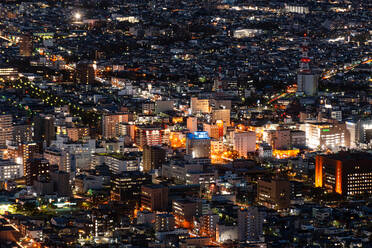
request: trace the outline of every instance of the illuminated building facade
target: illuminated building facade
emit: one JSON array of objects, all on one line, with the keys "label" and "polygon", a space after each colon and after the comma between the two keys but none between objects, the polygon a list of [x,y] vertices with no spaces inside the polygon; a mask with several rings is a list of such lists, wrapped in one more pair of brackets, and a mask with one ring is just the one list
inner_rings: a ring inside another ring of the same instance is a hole
[{"label": "illuminated building facade", "polygon": [[143,170],[144,172],[148,172],[152,170],[157,169],[165,162],[166,152],[166,151],[159,146],[145,146],[143,150]]},{"label": "illuminated building facade", "polygon": [[318,123],[306,123],[306,142],[308,147],[314,149],[320,148],[323,149],[334,149],[340,147],[350,147],[350,133],[347,129],[345,124],[340,124]]},{"label": "illuminated building facade", "polygon": [[215,123],[220,120],[221,121],[222,121],[225,126],[230,126],[230,109],[213,109],[212,112],[212,122]]},{"label": "illuminated building facade", "polygon": [[191,100],[191,112],[192,114],[199,113],[209,113],[211,112],[210,105],[210,100],[208,99],[199,99],[196,97],[192,97]]},{"label": "illuminated building facade", "polygon": [[34,181],[38,179],[39,176],[44,176],[49,177],[49,170],[50,168],[48,160],[41,158],[36,158],[32,159],[28,159],[26,163],[25,169],[26,185],[31,186],[32,186]]},{"label": "illuminated building facade", "polygon": [[7,115],[0,115],[0,146],[5,146],[7,140],[11,141],[12,139],[12,117],[13,116],[5,114]]},{"label": "illuminated building facade", "polygon": [[132,117],[130,114],[126,113],[116,113],[114,114],[105,114],[102,119],[103,137],[107,139],[116,138],[119,136],[119,124],[122,123],[128,123],[131,119],[132,121]]},{"label": "illuminated building facade", "polygon": [[12,180],[13,179],[19,178],[23,176],[23,171],[22,164],[18,164],[11,160],[6,160],[0,159],[0,181]]},{"label": "illuminated building facade", "polygon": [[89,128],[87,127],[70,127],[66,129],[67,135],[71,141],[76,142],[84,138],[89,136]]},{"label": "illuminated building facade", "polygon": [[24,171],[24,175],[26,175],[27,174],[26,169],[26,164],[29,159],[40,157],[40,153],[39,155],[40,150],[40,146],[36,143],[23,143],[25,144],[21,144],[18,149],[19,149],[20,160],[19,162],[23,164]]},{"label": "illuminated building facade", "polygon": [[207,132],[193,132],[195,133],[190,133],[187,135],[186,142],[186,154],[192,156],[192,158],[210,158],[211,144],[211,140]]},{"label": "illuminated building facade", "polygon": [[220,134],[220,128],[216,125],[205,123],[203,125],[203,130],[208,133],[209,137],[216,139],[218,139],[223,136],[223,132],[221,137]]},{"label": "illuminated building facade", "polygon": [[161,145],[164,143],[168,143],[169,141],[169,130],[166,130],[160,127],[159,127],[138,126],[137,125],[135,132],[135,141],[136,145],[142,148],[147,145],[148,146],[152,146]]},{"label": "illuminated building facade", "polygon": [[371,194],[372,192],[372,156],[367,153],[358,153],[340,152],[340,153],[329,155],[319,155],[316,157],[315,178],[315,187],[324,187],[330,191],[340,194],[348,196],[358,195],[366,193]]},{"label": "illuminated building facade", "polygon": [[8,67],[3,67],[1,68],[0,69],[0,78],[10,79],[15,78],[18,76],[18,70],[16,68]]},{"label": "illuminated building facade", "polygon": [[31,125],[17,125],[13,126],[12,137],[13,135],[13,141],[17,144],[25,143],[34,141],[33,140],[33,126]]},{"label": "illuminated building facade", "polygon": [[256,133],[254,132],[235,132],[233,135],[234,149],[238,152],[240,157],[247,157],[248,152],[255,152],[256,148]]},{"label": "illuminated building facade", "polygon": [[197,122],[197,117],[188,117],[187,120],[187,129],[192,133],[198,131],[197,124],[198,120]]},{"label": "illuminated building facade", "polygon": [[188,199],[177,199],[179,200],[174,200],[172,203],[172,210],[175,217],[176,223],[177,226],[186,228],[190,228],[194,217],[198,215],[198,202]]},{"label": "illuminated building facade", "polygon": [[172,231],[175,229],[175,217],[171,214],[157,214],[155,217],[155,231],[159,232],[163,232]]}]

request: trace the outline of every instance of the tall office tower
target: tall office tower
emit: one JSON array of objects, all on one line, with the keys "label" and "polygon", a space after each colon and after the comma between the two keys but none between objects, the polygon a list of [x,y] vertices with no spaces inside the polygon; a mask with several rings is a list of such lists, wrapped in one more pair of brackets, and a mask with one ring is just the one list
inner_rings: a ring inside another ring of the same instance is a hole
[{"label": "tall office tower", "polygon": [[258,203],[269,208],[277,210],[288,208],[290,204],[290,183],[288,180],[279,178],[272,178],[274,179],[267,180],[261,179],[263,180],[258,180],[257,185],[257,193]]},{"label": "tall office tower", "polygon": [[192,156],[192,158],[210,158],[211,140],[207,132],[193,132],[195,133],[191,133],[187,134],[186,143],[186,154]]},{"label": "tall office tower", "polygon": [[143,150],[143,170],[144,172],[148,172],[152,170],[157,169],[165,162],[166,152],[166,151],[159,146],[145,146]]},{"label": "tall office tower", "polygon": [[198,131],[197,124],[198,124],[197,117],[195,117],[191,116],[187,118],[187,129],[192,133]]},{"label": "tall office tower", "polygon": [[32,186],[34,181],[38,179],[39,176],[46,176],[48,179],[50,176],[50,168],[48,160],[41,158],[32,158],[34,159],[29,159],[26,161],[25,172],[26,181],[26,185],[31,186]]},{"label": "tall office tower", "polygon": [[111,114],[107,114],[103,115],[102,123],[103,133],[103,137],[107,139],[116,138],[119,136],[119,124],[122,123],[127,123],[132,120],[132,114],[126,113],[113,113]]},{"label": "tall office tower", "polygon": [[316,157],[315,178],[315,187],[324,187],[333,192],[347,196],[367,194],[372,194],[372,155],[368,153],[360,153],[340,152],[340,153],[328,155],[319,155]]},{"label": "tall office tower", "polygon": [[23,56],[28,57],[32,55],[32,51],[33,47],[32,42],[32,38],[28,35],[25,35],[21,36],[21,39],[19,44],[19,48],[20,56]]},{"label": "tall office tower", "polygon": [[223,121],[223,124],[226,126],[230,126],[230,114],[231,110],[229,109],[216,109],[212,110],[212,122],[215,123],[218,121]]},{"label": "tall office tower", "polygon": [[167,211],[168,209],[168,187],[158,184],[153,184],[146,186],[142,186],[141,201],[141,208],[142,206],[145,210],[154,211]]},{"label": "tall office tower", "polygon": [[12,139],[12,116],[7,114],[3,115],[0,115],[0,146],[5,146],[7,140],[11,141]]},{"label": "tall office tower", "polygon": [[37,141],[45,141],[47,146],[50,146],[52,140],[55,140],[56,130],[54,122],[55,120],[53,116],[45,115],[39,115],[34,117],[34,140]]},{"label": "tall office tower", "polygon": [[78,82],[76,83],[89,85],[94,84],[95,80],[95,73],[94,69],[93,64],[86,62],[78,62],[76,66],[76,81]]},{"label": "tall office tower", "polygon": [[12,137],[13,142],[14,142],[17,144],[32,142],[33,140],[33,127],[32,125],[24,124],[22,125],[17,125],[13,126]]},{"label": "tall office tower", "polygon": [[302,53],[300,63],[300,68],[297,75],[297,92],[301,94],[304,94],[309,96],[313,96],[317,94],[318,88],[318,75],[315,74],[311,69],[309,64],[311,60],[308,56],[308,43],[306,35],[305,35],[303,44],[302,45],[301,50],[302,48]]},{"label": "tall office tower", "polygon": [[236,133],[233,133],[234,151],[235,149],[239,154],[239,156],[243,157],[247,157],[248,152],[255,152],[256,148],[256,133],[254,132],[234,132]]},{"label": "tall office tower", "polygon": [[243,241],[255,241],[260,240],[260,237],[263,236],[263,224],[265,220],[266,216],[266,212],[260,209],[259,207],[252,206],[245,209],[239,209],[238,212],[238,240],[242,242]]},{"label": "tall office tower", "polygon": [[[18,146],[20,147],[18,148],[20,157],[19,162],[23,164],[24,174],[25,176],[26,174],[26,164],[29,159],[32,159],[41,157],[40,152],[40,146],[36,143],[24,143]],[[18,160],[18,158],[15,159]]]}]

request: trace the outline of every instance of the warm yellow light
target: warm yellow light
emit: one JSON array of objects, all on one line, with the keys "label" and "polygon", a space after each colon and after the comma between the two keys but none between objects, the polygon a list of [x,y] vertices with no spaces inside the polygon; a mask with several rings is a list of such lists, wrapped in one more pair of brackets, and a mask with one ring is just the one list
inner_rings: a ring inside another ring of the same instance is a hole
[{"label": "warm yellow light", "polygon": [[81,17],[81,13],[77,12],[74,14],[74,18],[77,20],[80,20],[82,16]]}]

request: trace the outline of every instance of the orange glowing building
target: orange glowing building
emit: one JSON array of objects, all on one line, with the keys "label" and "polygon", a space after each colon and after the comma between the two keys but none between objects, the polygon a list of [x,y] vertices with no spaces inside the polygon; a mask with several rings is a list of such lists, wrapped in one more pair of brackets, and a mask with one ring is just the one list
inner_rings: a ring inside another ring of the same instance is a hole
[{"label": "orange glowing building", "polygon": [[332,192],[335,192],[339,194],[350,196],[367,193],[372,194],[372,156],[367,153],[358,153],[340,152],[340,153],[328,155],[319,155],[316,157],[315,180],[315,187],[323,187]]}]

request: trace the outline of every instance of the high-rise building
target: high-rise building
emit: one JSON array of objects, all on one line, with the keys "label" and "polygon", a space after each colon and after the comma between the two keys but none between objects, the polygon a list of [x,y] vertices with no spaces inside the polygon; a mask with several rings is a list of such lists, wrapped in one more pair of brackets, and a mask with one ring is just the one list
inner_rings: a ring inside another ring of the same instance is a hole
[{"label": "high-rise building", "polygon": [[247,157],[248,152],[255,152],[256,148],[256,132],[252,132],[248,131],[250,132],[237,132],[233,133],[234,150],[236,150],[239,154],[239,156],[243,157]]},{"label": "high-rise building", "polygon": [[186,199],[181,199],[173,200],[172,203],[172,210],[175,217],[176,223],[177,226],[189,228],[190,227],[194,217],[198,215],[199,206],[199,202],[190,199],[184,198]]},{"label": "high-rise building", "polygon": [[55,123],[54,125],[55,120],[53,116],[45,115],[39,115],[34,117],[34,140],[37,141],[45,141],[47,146],[50,146],[52,140],[55,140],[56,130]]},{"label": "high-rise building", "polygon": [[264,236],[263,235],[263,225],[265,221],[266,216],[266,212],[259,208],[259,207],[252,206],[245,209],[239,209],[238,212],[238,240],[242,242],[247,241],[255,241],[260,240],[260,237]]},{"label": "high-rise building", "polygon": [[309,96],[313,96],[317,94],[318,88],[318,75],[312,72],[312,71],[309,64],[311,60],[308,56],[308,44],[306,36],[305,35],[304,40],[304,41],[301,47],[302,53],[300,64],[300,68],[297,75],[297,92],[301,94],[304,94]]},{"label": "high-rise building", "polygon": [[136,145],[142,148],[146,145],[148,146],[152,146],[161,145],[169,142],[169,136],[170,132],[161,127],[147,126],[137,126],[135,130],[135,141]]},{"label": "high-rise building", "polygon": [[219,139],[220,137],[220,129],[217,125],[205,123],[203,125],[203,131],[207,132],[209,136],[210,137],[215,139]]},{"label": "high-rise building", "polygon": [[95,80],[95,73],[94,69],[93,64],[86,62],[78,62],[76,66],[76,77],[77,83],[89,85],[94,84]]},{"label": "high-rise building", "polygon": [[151,183],[151,176],[143,173],[139,171],[127,171],[113,176],[111,179],[111,183],[112,187],[111,192],[111,199],[117,201],[128,202],[133,201],[137,202],[140,200],[141,192],[141,186]]},{"label": "high-rise building", "polygon": [[12,139],[12,129],[13,131],[12,124],[12,116],[7,114],[5,114],[0,115],[0,146],[5,146],[7,140],[11,141]]},{"label": "high-rise building", "polygon": [[12,136],[13,136],[12,140],[17,144],[25,143],[34,141],[33,140],[33,126],[31,125],[24,124],[22,125],[14,125],[13,127]]},{"label": "high-rise building", "polygon": [[[24,143],[18,146],[20,147],[18,148],[20,157],[19,156],[20,163],[22,163],[24,171],[24,176],[27,173],[26,168],[27,161],[30,159],[39,158],[41,157],[40,152],[40,145],[39,145],[36,143]],[[18,158],[15,159],[18,160]]]},{"label": "high-rise building", "polygon": [[370,119],[362,119],[355,121],[347,121],[346,123],[346,127],[347,129],[350,133],[350,144],[351,148],[356,148],[360,144],[367,144],[371,142],[372,140],[372,119],[368,118]]},{"label": "high-rise building", "polygon": [[372,156],[368,153],[360,153],[340,152],[340,153],[328,155],[319,155],[316,157],[315,178],[315,187],[324,187],[330,191],[347,196],[359,195],[367,193],[368,194],[372,194]]},{"label": "high-rise building", "polygon": [[200,230],[201,236],[205,236],[210,237],[214,240],[216,239],[216,231],[217,225],[219,221],[219,216],[216,214],[205,214],[207,215],[203,215],[199,218],[200,222]]},{"label": "high-rise building", "polygon": [[257,193],[258,203],[269,208],[277,210],[288,208],[290,204],[290,183],[288,180],[279,178],[274,178],[269,180],[264,179],[258,180],[257,185]]},{"label": "high-rise building", "polygon": [[67,135],[71,141],[76,142],[84,138],[87,138],[89,135],[89,128],[87,127],[70,127],[66,128]]},{"label": "high-rise building", "polygon": [[164,211],[168,210],[168,187],[158,184],[151,184],[153,185],[142,186],[141,199],[141,207],[146,210],[153,211]]},{"label": "high-rise building", "polygon": [[213,109],[212,112],[212,122],[215,123],[220,120],[224,122],[222,123],[226,126],[230,126],[230,114],[231,110],[229,109]]},{"label": "high-rise building", "polygon": [[20,56],[28,57],[32,55],[33,44],[32,43],[32,38],[28,35],[22,35],[20,40],[19,47]]},{"label": "high-rise building", "polygon": [[187,129],[192,133],[196,132],[197,130],[198,132],[198,128],[197,123],[198,125],[197,117],[196,117],[191,116],[187,118]]},{"label": "high-rise building", "polygon": [[32,186],[34,181],[38,179],[40,176],[44,176],[48,178],[49,178],[50,174],[49,169],[50,171],[50,168],[48,160],[41,158],[32,158],[34,159],[29,159],[26,161],[25,172],[26,181],[26,185],[31,186]]},{"label": "high-rise building", "polygon": [[157,169],[165,162],[166,152],[166,151],[159,146],[145,146],[143,150],[143,170],[144,172],[148,172],[152,170]]},{"label": "high-rise building", "polygon": [[186,154],[192,156],[192,158],[210,158],[210,151],[211,147],[210,144],[211,140],[207,132],[193,132],[195,133],[191,133],[187,134],[186,143]]},{"label": "high-rise building", "polygon": [[102,119],[103,137],[107,139],[115,138],[119,137],[119,124],[122,123],[127,123],[132,120],[132,115],[128,113],[114,113],[112,114],[105,114]]}]

